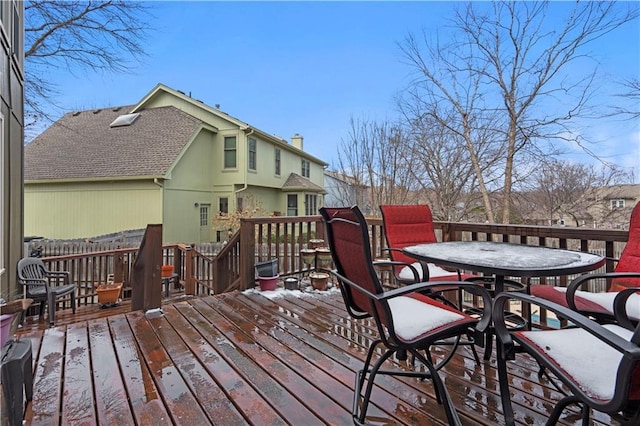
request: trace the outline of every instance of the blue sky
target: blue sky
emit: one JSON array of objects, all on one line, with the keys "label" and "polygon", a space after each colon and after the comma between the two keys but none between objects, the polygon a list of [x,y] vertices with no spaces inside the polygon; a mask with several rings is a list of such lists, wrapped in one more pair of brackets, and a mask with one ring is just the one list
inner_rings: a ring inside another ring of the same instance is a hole
[{"label": "blue sky", "polygon": [[[153,3],[156,31],[147,43],[148,58],[131,74],[94,74],[73,70],[52,73],[50,77],[56,83],[61,94],[55,102],[66,111],[136,103],[159,82],[180,90],[210,105],[220,104],[222,110],[269,133],[288,139],[295,133],[303,134],[305,151],[330,163],[335,163],[339,141],[348,137],[350,118],[392,119],[397,116],[394,98],[409,82],[411,69],[402,63],[398,46],[407,34],[441,28],[452,11],[452,2],[157,2]],[[601,61],[604,72],[617,78],[640,77],[640,22],[633,22],[592,46],[592,53]],[[591,135],[602,142],[594,150],[613,162],[640,172],[640,134],[637,122],[603,121]],[[584,157],[577,154],[571,158],[579,161]]]}]

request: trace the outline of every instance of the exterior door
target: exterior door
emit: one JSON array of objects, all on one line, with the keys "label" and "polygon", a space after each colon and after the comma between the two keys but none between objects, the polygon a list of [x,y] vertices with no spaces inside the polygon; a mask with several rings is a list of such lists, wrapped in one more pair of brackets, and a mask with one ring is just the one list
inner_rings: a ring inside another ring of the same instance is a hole
[{"label": "exterior door", "polygon": [[210,204],[201,204],[199,213],[200,235],[200,242],[211,242],[211,228],[212,226],[210,222]]}]

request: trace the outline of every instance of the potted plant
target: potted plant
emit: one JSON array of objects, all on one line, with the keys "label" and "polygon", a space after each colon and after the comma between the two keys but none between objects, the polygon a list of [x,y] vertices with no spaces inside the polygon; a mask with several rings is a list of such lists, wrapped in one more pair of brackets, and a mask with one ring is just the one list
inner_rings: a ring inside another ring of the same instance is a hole
[{"label": "potted plant", "polygon": [[327,289],[328,284],[329,274],[321,272],[314,272],[309,275],[311,282],[313,288],[317,290],[323,291]]},{"label": "potted plant", "polygon": [[98,284],[96,289],[98,296],[98,301],[102,308],[119,305],[121,290],[123,286],[123,283],[118,283],[108,282]]}]

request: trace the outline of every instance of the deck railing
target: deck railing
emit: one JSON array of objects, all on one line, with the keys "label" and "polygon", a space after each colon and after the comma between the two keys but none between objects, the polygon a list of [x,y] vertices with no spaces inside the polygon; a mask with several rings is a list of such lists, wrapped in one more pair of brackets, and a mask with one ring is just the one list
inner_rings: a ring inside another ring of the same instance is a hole
[{"label": "deck railing", "polygon": [[[240,230],[213,256],[206,255],[186,244],[168,245],[163,246],[163,264],[173,264],[186,295],[215,294],[254,287],[256,280],[254,267],[256,263],[276,258],[280,277],[309,273],[310,266],[304,263],[299,251],[306,247],[309,239],[324,239],[324,227],[320,216],[303,216],[298,217],[242,218]],[[444,241],[499,241],[570,249],[597,253],[612,259],[618,258],[627,240],[628,231],[582,228],[442,222],[435,221],[434,226],[439,240]],[[96,283],[105,282],[108,274],[114,274],[115,282],[124,282],[123,299],[131,296],[131,280],[137,249],[127,248],[114,250],[49,257],[43,259],[50,269],[70,271],[74,281],[79,284],[79,303],[85,305],[98,303],[95,289]],[[378,218],[368,218],[372,252],[377,257],[382,257],[386,246],[382,220]],[[533,283],[566,286],[572,277],[561,276],[535,279]],[[615,263],[610,259],[602,270],[612,271]],[[597,282],[591,285],[601,290],[607,287],[607,282]],[[539,321],[546,322],[545,312],[541,312]]]}]

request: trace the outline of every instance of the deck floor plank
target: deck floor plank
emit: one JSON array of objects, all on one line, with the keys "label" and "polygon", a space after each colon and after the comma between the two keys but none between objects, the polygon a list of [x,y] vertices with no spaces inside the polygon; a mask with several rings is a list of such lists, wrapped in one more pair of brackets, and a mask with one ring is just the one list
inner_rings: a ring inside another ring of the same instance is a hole
[{"label": "deck floor plank", "polygon": [[[268,293],[249,291],[202,297],[184,297],[164,305],[162,312],[128,312],[126,305],[108,309],[82,306],[75,317],[64,310],[56,312],[56,328],[27,321],[18,336],[32,341],[35,368],[34,399],[27,407],[26,424],[56,425],[61,424],[175,425],[192,424],[248,425],[351,424],[350,412],[356,371],[361,368],[369,345],[378,336],[375,324],[369,320],[354,321],[347,315],[338,292],[284,293],[278,297],[265,297]],[[504,423],[494,358],[477,366],[468,347],[461,347],[441,374],[464,425],[491,425]],[[373,424],[412,425],[416,424],[447,425],[442,407],[436,402],[432,382],[403,377],[377,376],[367,420]],[[537,363],[528,357],[520,355],[508,365],[517,425],[542,424],[561,395],[544,379],[539,381]],[[579,425],[577,410],[563,412],[559,425]],[[600,413],[593,413],[589,426],[618,424]],[[384,367],[409,368],[407,364],[394,360],[395,366]]]},{"label": "deck floor plank", "polygon": [[60,410],[60,406],[62,394],[64,351],[66,329],[57,327],[48,330],[44,333],[39,354],[34,377],[34,381],[33,400],[31,405],[32,411],[28,417],[33,425],[54,425],[59,424]]},{"label": "deck floor plank", "polygon": [[190,349],[182,339],[169,320],[166,312],[175,311],[169,306],[164,309],[165,316],[150,318],[149,321],[160,341],[185,381],[211,421],[215,421],[224,424],[240,424],[245,420],[230,402],[198,358],[194,357]]},{"label": "deck floor plank", "polygon": [[286,368],[277,362],[274,357],[264,351],[250,339],[246,335],[203,299],[194,301],[193,306],[212,322],[217,329],[211,337],[225,339],[233,345],[233,350],[225,350],[227,356],[231,357],[234,364],[248,376],[263,396],[283,417],[289,424],[303,424],[307,425],[322,424],[322,420],[295,397],[296,387],[301,380],[292,380],[290,384],[291,390],[285,387],[273,376],[287,373]]},{"label": "deck floor plank", "polygon": [[128,425],[134,423],[123,379],[120,373],[118,362],[109,326],[106,317],[88,321],[89,345],[91,352],[91,358],[96,407],[96,415],[98,423],[110,425]]},{"label": "deck floor plank", "polygon": [[120,374],[124,382],[135,423],[139,425],[146,425],[165,424],[170,421],[170,417],[151,376],[144,357],[136,342],[126,316],[121,314],[109,318],[108,322],[114,341],[114,346],[119,365],[119,371],[112,371],[111,374]]},{"label": "deck floor plank", "polygon": [[[241,411],[247,422],[252,424],[261,423],[272,425],[282,425],[287,424],[273,407],[266,402],[258,391],[251,385],[250,380],[236,370],[232,364],[221,351],[217,349],[220,345],[225,346],[231,344],[225,338],[213,343],[209,338],[214,326],[189,303],[179,303],[173,306],[184,318],[183,324],[188,324],[187,328],[182,328],[185,341],[196,357],[200,360],[234,404]],[[174,316],[170,308],[167,313],[171,319],[172,325],[181,326],[179,316]]]},{"label": "deck floor plank", "polygon": [[[166,405],[168,411],[174,422],[190,424],[205,424],[210,421],[179,372],[176,366],[155,333],[149,322],[147,315],[141,311],[126,314],[134,336],[141,350],[145,355],[145,359],[154,382]],[[152,317],[162,315],[157,312],[149,315]]]},{"label": "deck floor plank", "polygon": [[87,323],[77,323],[66,327],[66,337],[63,390],[61,420],[62,424],[73,424],[96,425],[96,417],[91,370],[90,352]]}]

